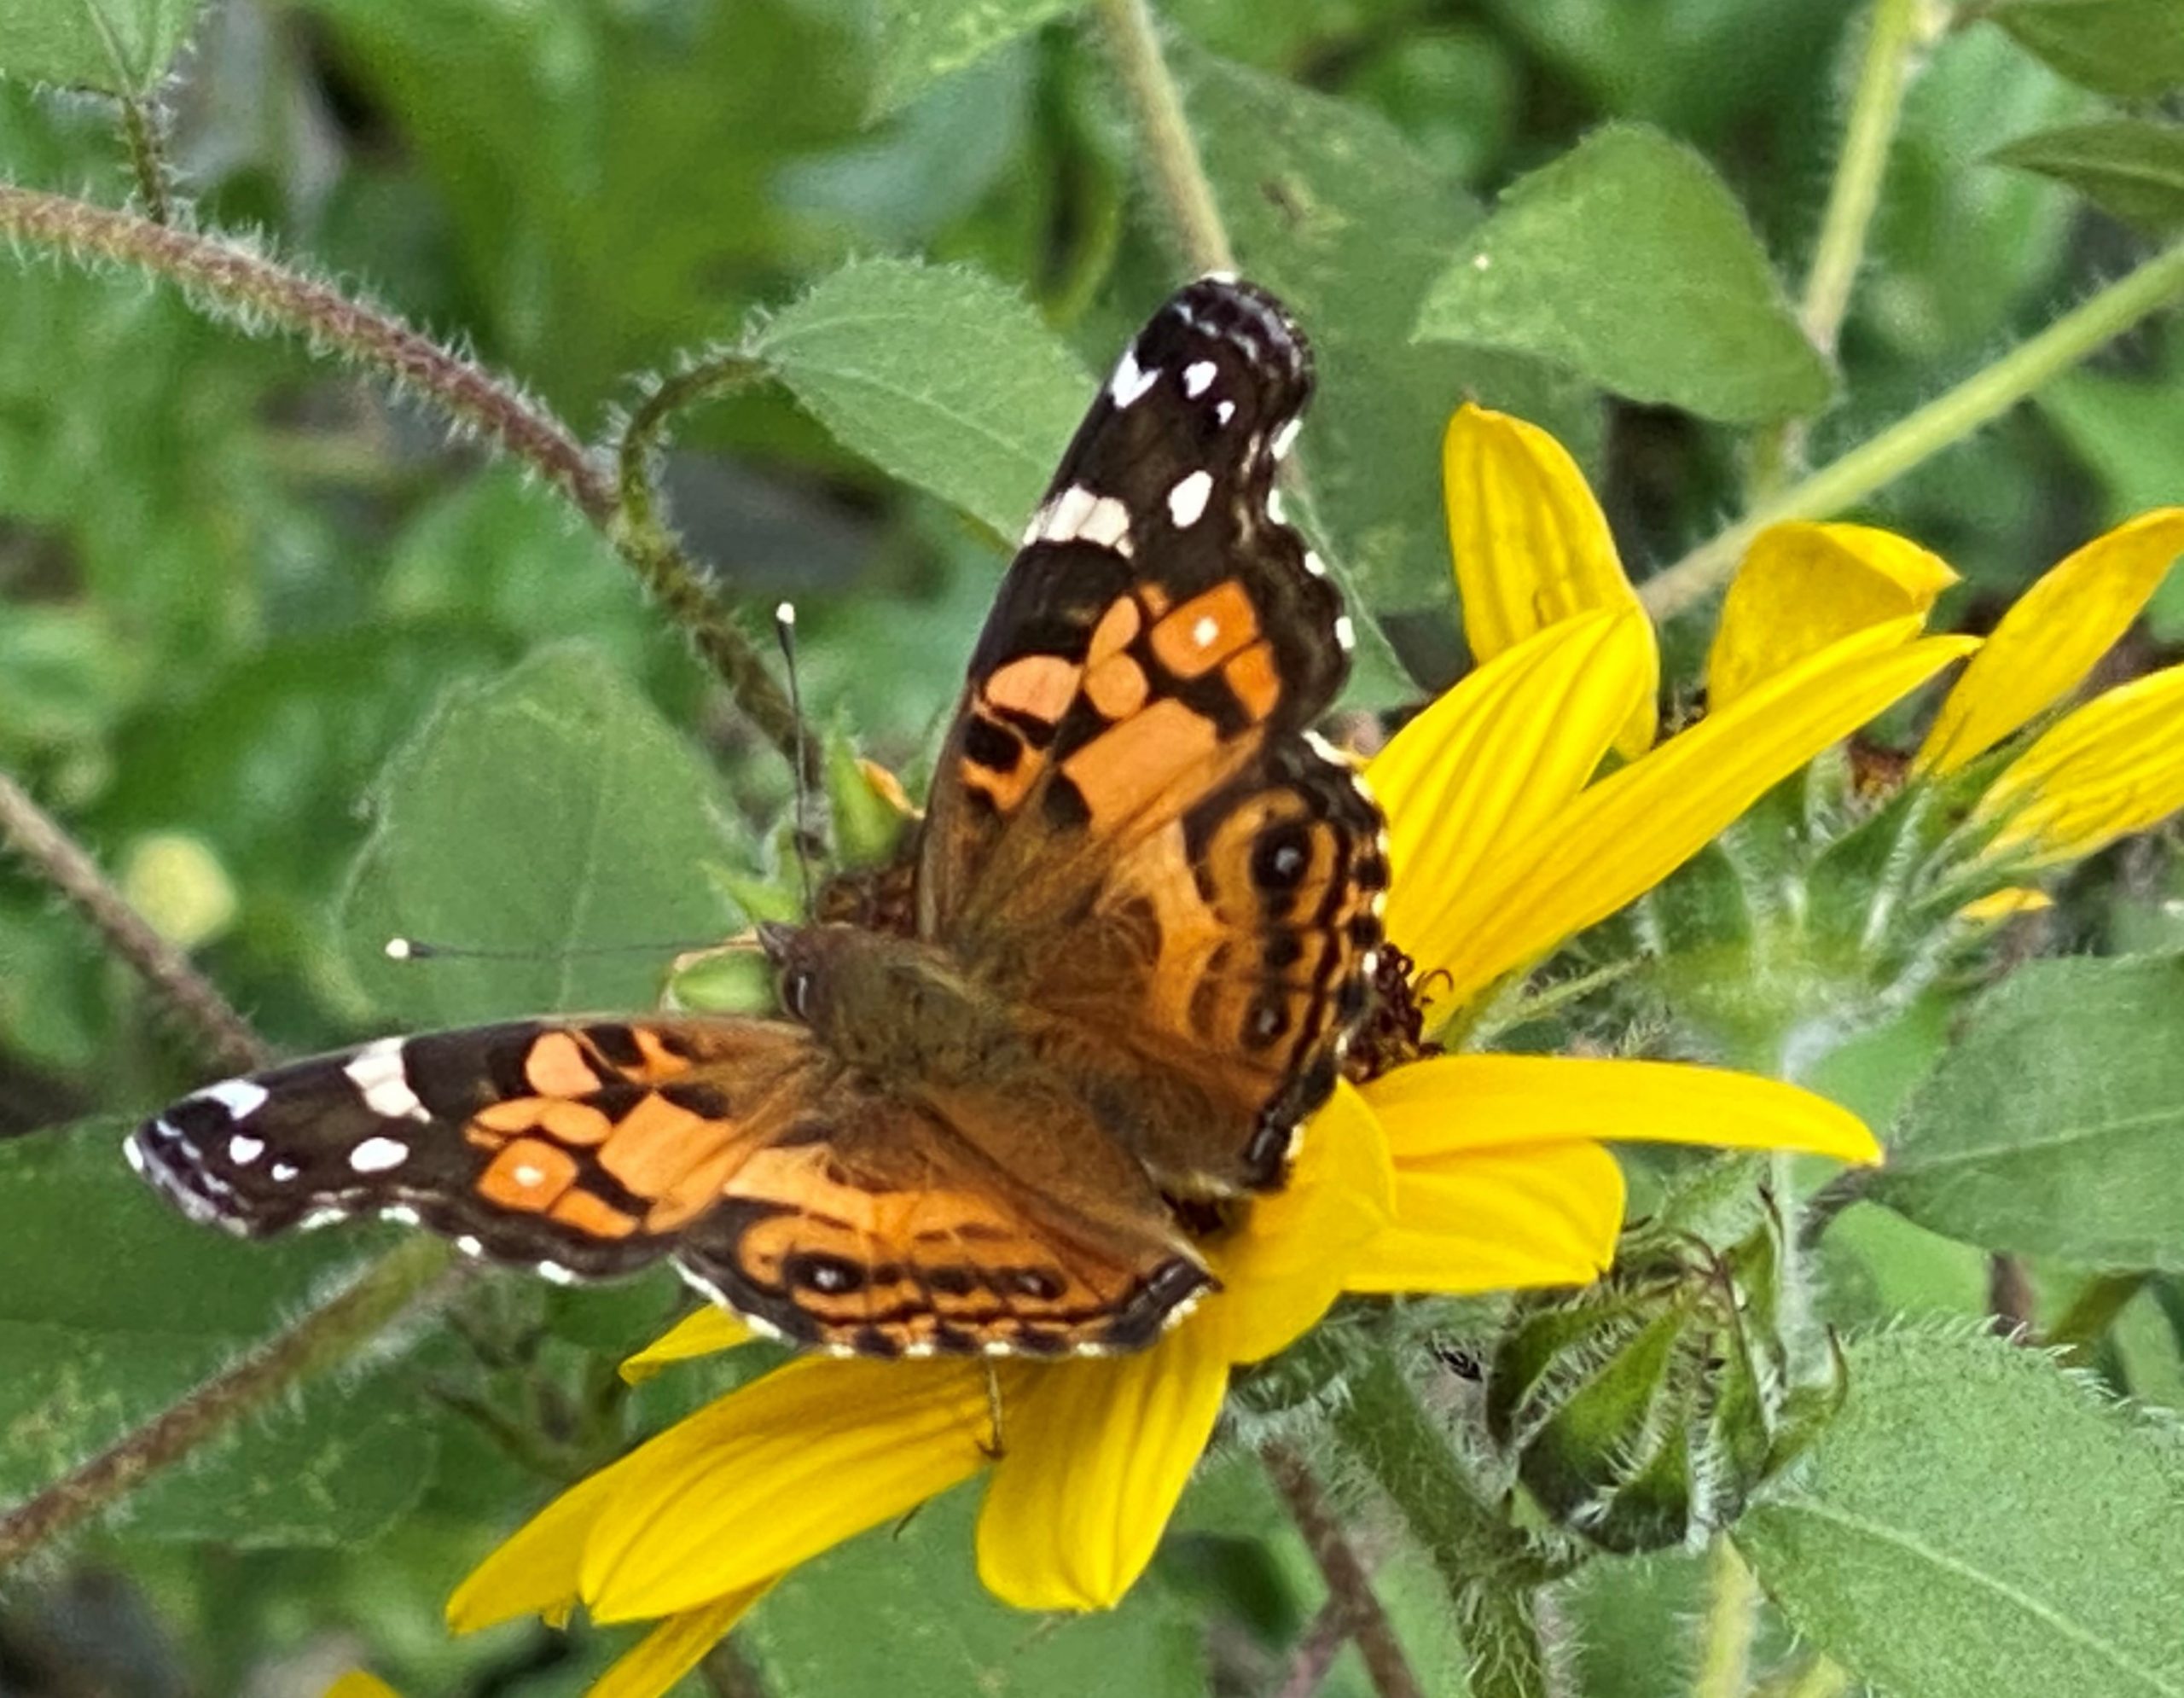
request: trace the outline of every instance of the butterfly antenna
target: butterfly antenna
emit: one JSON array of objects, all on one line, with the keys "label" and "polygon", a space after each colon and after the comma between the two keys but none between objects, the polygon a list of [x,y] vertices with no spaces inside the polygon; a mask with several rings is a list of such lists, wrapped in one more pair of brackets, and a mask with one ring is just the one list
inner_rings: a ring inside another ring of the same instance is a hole
[{"label": "butterfly antenna", "polygon": [[722,946],[718,938],[532,948],[497,948],[437,943],[402,935],[388,937],[381,948],[386,958],[398,962],[456,960],[544,961],[572,957],[631,954],[675,955]]},{"label": "butterfly antenna", "polygon": [[795,648],[796,613],[792,602],[782,601],[775,609],[775,632],[786,666],[790,707],[794,725],[793,772],[794,780],[793,837],[802,881],[806,915],[810,915],[816,907],[808,816],[810,778],[804,717],[802,710]]}]

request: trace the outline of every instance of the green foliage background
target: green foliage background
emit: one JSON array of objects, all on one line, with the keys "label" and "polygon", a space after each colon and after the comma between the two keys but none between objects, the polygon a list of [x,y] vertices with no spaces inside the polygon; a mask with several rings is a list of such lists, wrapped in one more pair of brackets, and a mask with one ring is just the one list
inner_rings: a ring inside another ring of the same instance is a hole
[{"label": "green foliage background", "polygon": [[[793,594],[812,719],[891,765],[921,771],[1013,536],[1100,369],[1180,271],[1099,36],[1060,0],[231,1],[28,0],[0,22],[0,177],[119,206],[138,189],[107,90],[153,100],[190,218],[256,240],[471,350],[595,440],[686,355],[735,346],[762,379],[679,415],[663,469],[674,523],[748,629]],[[297,1052],[409,1025],[653,1001],[665,956],[586,948],[718,937],[793,886],[779,852],[787,772],[608,545],[536,477],[446,432],[415,399],[130,273],[63,268],[23,249],[0,267],[0,759],[281,1048]],[[1817,464],[1992,360],[2184,226],[2174,0],[2011,0],[1934,14],[1838,363],[1812,351],[1790,307],[1833,169],[1862,23],[1838,0],[1176,0],[1169,55],[1246,270],[1289,297],[1320,349],[1323,389],[1306,434],[1315,526],[1374,619],[1355,695],[1378,708],[1446,682],[1464,664],[1438,503],[1439,428],[1466,395],[1550,425],[1592,473],[1635,576],[1672,561],[1747,504],[1758,443],[1794,417]],[[1817,1083],[1899,1134],[1900,1160],[1825,1236],[1811,1302],[1843,1328],[1869,1393],[1737,1538],[1765,1585],[1764,1656],[1797,1634],[1892,1693],[2184,1693],[2184,1536],[2175,1428],[2103,1398],[2184,1408],[2184,1060],[2175,862],[2139,844],[2077,875],[2053,934],[2067,950],[2146,958],[2026,971],[1962,1020],[1931,1001],[1828,1057]],[[305,1692],[363,1661],[415,1693],[575,1693],[629,1636],[521,1627],[451,1642],[438,1614],[453,1581],[549,1492],[748,1369],[693,1368],[629,1391],[611,1365],[676,1312],[666,1282],[572,1295],[498,1279],[233,1432],[0,1594],[0,1692]],[[201,1079],[204,1063],[34,875],[0,864],[0,1503],[16,1502],[168,1404],[392,1239],[375,1228],[281,1247],[235,1246],[175,1221],[125,1172],[114,1145],[128,1119]],[[1042,1627],[985,1602],[968,1574],[961,1502],[814,1564],[758,1611],[736,1679],[778,1693],[1271,1690],[1321,1602],[1316,1572],[1246,1452],[1210,1463],[1152,1576],[1114,1618]],[[2152,320],[1862,509],[1940,550],[1966,576],[1942,618],[1975,630],[2067,549],[2139,507],[2184,497],[2184,325]],[[1560,1596],[1587,1695],[1687,1691],[1705,1559],[1675,1552],[1590,1566]],[[1426,1554],[1391,1541],[1380,1585],[1429,1689],[1461,1691],[1467,1658]],[[1976,1335],[1992,1250],[2030,1258],[2043,1319],[2077,1319],[2079,1378]],[[2027,1077],[2112,1085],[2080,1148],[2043,1150]],[[526,961],[391,965],[379,945],[392,932],[538,952]],[[2184,574],[2130,640],[2140,667],[2184,647]],[[1671,693],[1690,695],[1704,621],[1670,627]],[[1352,1650],[1320,1689],[1369,1690]]]}]

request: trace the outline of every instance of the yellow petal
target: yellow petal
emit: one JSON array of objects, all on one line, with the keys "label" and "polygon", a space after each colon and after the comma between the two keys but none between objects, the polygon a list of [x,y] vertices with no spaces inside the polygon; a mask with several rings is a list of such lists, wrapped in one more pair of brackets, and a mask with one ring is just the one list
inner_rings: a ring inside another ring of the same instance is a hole
[{"label": "yellow petal", "polygon": [[1568,937],[1612,914],[1668,876],[1774,785],[1978,643],[1976,639],[1942,637],[1905,643],[1912,621],[1900,621],[1859,633],[1799,662],[1581,794],[1527,842],[1505,846],[1466,906],[1479,917],[1468,933],[1435,939],[1449,981],[1442,994],[1450,1006],[1461,1006],[1502,975],[1532,964]]},{"label": "yellow petal", "polygon": [[2053,906],[2053,898],[2041,890],[2024,887],[2007,887],[1960,906],[1954,917],[1972,925],[1992,925],[2023,915],[2047,910]]},{"label": "yellow petal", "polygon": [[770,1588],[770,1582],[732,1594],[710,1604],[672,1615],[655,1627],[638,1645],[617,1660],[588,1691],[585,1698],[664,1698]]},{"label": "yellow petal", "polygon": [[1957,576],[1938,556],[1891,532],[1862,526],[1798,522],[1772,526],[1756,537],[1727,592],[1706,669],[1709,707],[1718,712],[1747,693],[1753,686],[1824,647],[1867,627],[1924,615]]},{"label": "yellow petal", "polygon": [[1008,1406],[1005,1453],[995,1468],[977,1530],[978,1565],[986,1587],[1008,1602],[1028,1609],[1089,1609],[1112,1607],[1141,1573],[1211,1432],[1226,1391],[1228,1365],[1220,1327],[1202,1325],[1194,1315],[1148,1350],[1120,1358],[1066,1362],[1038,1369],[1035,1382]]},{"label": "yellow petal", "polygon": [[2082,682],[2142,609],[2184,546],[2184,508],[2164,508],[2140,515],[2077,551],[2045,574],[2013,605],[1947,698],[1918,754],[1917,767],[1944,774],[1956,770],[2055,704]]},{"label": "yellow petal", "polygon": [[1253,1202],[1242,1230],[1213,1253],[1213,1267],[1225,1288],[1182,1325],[1217,1325],[1226,1335],[1223,1352],[1231,1363],[1257,1361],[1281,1351],[1315,1324],[1340,1294],[1351,1259],[1388,1225],[1392,1217],[1394,1177],[1382,1129],[1354,1086],[1339,1081],[1334,1095],[1307,1125],[1295,1164],[1283,1190]]},{"label": "yellow petal", "polygon": [[1582,614],[1524,641],[1465,677],[1400,730],[1368,769],[1368,782],[1386,813],[1394,877],[1385,917],[1389,935],[1416,961],[1420,975],[1438,967],[1478,921],[1474,902],[1489,869],[1514,844],[1530,840],[1592,777],[1639,691],[1652,698],[1653,631],[1641,613]]},{"label": "yellow petal", "polygon": [[1859,1117],[1812,1091],[1760,1076],[1684,1062],[1468,1053],[1431,1057],[1398,1067],[1367,1085],[1364,1093],[1389,1138],[1401,1178],[1416,1161],[1460,1156],[1470,1150],[1583,1141],[1672,1143],[1822,1154],[1852,1162],[1878,1162],[1881,1148]]},{"label": "yellow petal", "polygon": [[1397,1164],[1397,1221],[1351,1265],[1349,1288],[1365,1293],[1467,1293],[1589,1283],[1611,1265],[1623,1218],[1625,1185],[1614,1157],[1597,1144],[1575,1143],[1525,1148],[1478,1148]]},{"label": "yellow petal", "polygon": [[2013,763],[1981,798],[1972,819],[2001,822],[1984,854],[2038,866],[2080,858],[2129,833],[2146,829],[2184,806],[2184,667],[2170,667],[2108,691],[2062,718]]},{"label": "yellow petal", "polygon": [[[1467,637],[1474,660],[1482,665],[1554,624],[1589,611],[1640,610],[1639,601],[1623,571],[1604,515],[1571,457],[1550,434],[1527,422],[1466,404],[1451,418],[1443,445],[1444,496]],[[1629,708],[1615,744],[1629,759],[1649,747],[1654,733],[1659,659],[1647,625],[1644,687]]]},{"label": "yellow petal", "polygon": [[723,1309],[710,1304],[682,1319],[657,1340],[623,1361],[619,1375],[629,1384],[641,1383],[673,1363],[726,1351],[751,1340],[755,1335],[746,1323]]},{"label": "yellow petal", "polygon": [[579,1561],[584,1544],[601,1509],[615,1492],[630,1458],[624,1458],[563,1492],[486,1557],[450,1596],[445,1613],[449,1625],[456,1633],[468,1633],[520,1615],[565,1616],[578,1597]]},{"label": "yellow petal", "polygon": [[599,1621],[655,1617],[696,1608],[782,1573],[866,1527],[885,1521],[975,1473],[985,1463],[990,1423],[985,1375],[978,1363],[840,1361],[822,1358],[793,1362],[680,1422],[615,1465],[616,1490],[597,1513],[579,1565],[580,1591]]},{"label": "yellow petal", "polygon": [[384,1681],[365,1671],[349,1671],[336,1678],[324,1690],[322,1698],[401,1698],[398,1690]]}]

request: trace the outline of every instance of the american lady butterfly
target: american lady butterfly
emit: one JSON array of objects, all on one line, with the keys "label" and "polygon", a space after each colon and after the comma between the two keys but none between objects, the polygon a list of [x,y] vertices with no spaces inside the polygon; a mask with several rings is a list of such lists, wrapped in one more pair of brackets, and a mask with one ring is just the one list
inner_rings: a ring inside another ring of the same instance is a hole
[{"label": "american lady butterfly", "polygon": [[1345,677],[1350,625],[1321,565],[1281,520],[1274,478],[1312,386],[1309,348],[1277,301],[1247,284],[1211,277],[1184,288],[1151,317],[1091,406],[1000,588],[939,765],[914,869],[914,922],[903,931],[828,922],[761,928],[787,1018],[550,1018],[383,1041],[207,1087],[137,1129],[131,1160],[189,1215],[249,1236],[375,1212],[450,1235],[465,1251],[565,1278],[613,1276],[668,1257],[693,1285],[765,1330],[834,1352],[1067,1354],[1144,1346],[1213,1281],[1188,1224],[1223,1201],[1280,1188],[1300,1124],[1326,1099],[1368,1002],[1386,874],[1381,817],[1350,767],[1310,732]]}]

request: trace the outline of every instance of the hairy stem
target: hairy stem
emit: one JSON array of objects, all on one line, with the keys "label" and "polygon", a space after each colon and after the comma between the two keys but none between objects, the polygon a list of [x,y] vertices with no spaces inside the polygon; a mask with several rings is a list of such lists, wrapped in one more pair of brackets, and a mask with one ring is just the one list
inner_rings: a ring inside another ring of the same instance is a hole
[{"label": "hairy stem", "polygon": [[1162,55],[1158,26],[1147,0],[1100,0],[1096,9],[1136,121],[1148,170],[1189,267],[1195,272],[1235,270],[1235,256],[1188,121],[1179,91]]},{"label": "hairy stem", "polygon": [[232,1073],[264,1067],[272,1053],[236,1010],[196,971],[184,954],[159,934],[106,877],[91,857],[11,778],[0,773],[0,841],[18,853],[90,922],[115,955],[139,974],[163,1006],[178,1018],[215,1064]]},{"label": "hairy stem", "polygon": [[427,398],[450,421],[532,468],[606,536],[646,584],[690,631],[698,648],[722,677],[745,714],[774,747],[787,754],[797,746],[794,713],[756,648],[713,604],[699,573],[656,520],[648,527],[627,521],[616,481],[564,423],[507,381],[398,319],[234,242],[49,194],[0,184],[0,235],[88,265],[103,262],[127,265],[168,279],[210,307],[253,329],[270,325],[306,339]]},{"label": "hairy stem", "polygon": [[[1908,87],[1914,72],[1918,54],[1943,25],[1932,0],[1873,0],[1856,89],[1799,310],[1800,323],[1816,350],[1833,357],[1861,265]],[[1772,489],[1785,467],[1799,458],[1803,422],[1787,420],[1754,447],[1754,488]]]},{"label": "hairy stem", "polygon": [[342,1291],[99,1455],[0,1517],[0,1573],[42,1546],[113,1504],[133,1489],[238,1421],[261,1410],[297,1382],[351,1354],[427,1294],[448,1272],[450,1251],[437,1241],[419,1237],[372,1264]]},{"label": "hairy stem", "polygon": [[1356,1641],[1375,1692],[1382,1698],[1422,1698],[1422,1690],[1374,1590],[1364,1564],[1348,1538],[1304,1457],[1289,1446],[1273,1441],[1261,1447],[1260,1457],[1313,1556],[1330,1593],[1325,1634],[1309,1635],[1302,1664],[1285,1687],[1309,1694],[1326,1672],[1322,1666],[1313,1678],[1312,1665],[1345,1636]]},{"label": "hairy stem", "polygon": [[172,211],[166,183],[166,170],[156,109],[132,93],[119,96],[125,141],[146,216],[154,223],[164,226],[172,223]]},{"label": "hairy stem", "polygon": [[1709,1561],[1709,1600],[1700,1625],[1699,1666],[1693,1687],[1693,1698],[1743,1698],[1748,1688],[1750,1654],[1757,1622],[1758,1585],[1725,1533],[1716,1533]]},{"label": "hairy stem", "polygon": [[1751,514],[1641,586],[1641,598],[1657,619],[1670,618],[1702,601],[1725,580],[1759,531],[1788,520],[1827,518],[1879,490],[1939,451],[1959,442],[2184,292],[2184,242],[2156,255],[1989,367],[1786,490],[1757,504]]}]

